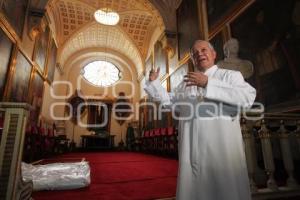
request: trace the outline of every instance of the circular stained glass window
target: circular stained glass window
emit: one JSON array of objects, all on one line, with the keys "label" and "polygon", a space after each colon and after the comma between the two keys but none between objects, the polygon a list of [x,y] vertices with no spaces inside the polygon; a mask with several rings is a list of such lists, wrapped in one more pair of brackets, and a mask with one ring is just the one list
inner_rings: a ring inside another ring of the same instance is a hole
[{"label": "circular stained glass window", "polygon": [[113,64],[109,62],[105,61],[94,61],[84,66],[81,72],[82,76],[90,83],[97,86],[103,87],[107,87],[112,85],[117,82],[121,78],[121,74],[119,69]]}]

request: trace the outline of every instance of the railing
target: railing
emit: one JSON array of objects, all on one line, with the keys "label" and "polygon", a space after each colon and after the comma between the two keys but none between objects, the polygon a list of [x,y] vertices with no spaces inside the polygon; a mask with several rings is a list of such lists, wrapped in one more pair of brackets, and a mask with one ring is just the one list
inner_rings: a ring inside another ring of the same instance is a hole
[{"label": "railing", "polygon": [[143,131],[142,135],[140,139],[140,143],[141,147],[139,149],[145,152],[150,153],[155,153],[159,155],[164,155],[177,156],[178,147],[177,142],[177,131],[174,127],[170,126],[170,127],[163,128],[159,128],[151,129]]},{"label": "railing", "polygon": [[[241,127],[244,141],[248,172],[253,200],[268,199],[277,199],[293,197],[291,199],[300,199],[300,114],[278,114],[264,113],[264,118],[257,118],[254,113],[252,120],[250,119],[241,118]],[[141,149],[146,152],[163,154],[165,152],[170,152],[177,153],[177,151],[171,151],[175,148],[169,148],[172,141],[171,138],[177,138],[175,134],[171,137],[163,132],[164,128],[154,128],[143,132],[141,139]]]},{"label": "railing", "polygon": [[25,131],[25,124],[26,126],[30,106],[25,103],[14,103],[0,102],[1,121],[3,121],[3,129],[1,132],[0,155],[0,199],[11,200],[11,199],[18,200],[20,199],[25,200],[30,199],[31,194],[33,185],[32,181],[24,182],[21,175],[21,166],[22,154]]},{"label": "railing", "polygon": [[300,187],[298,183],[300,178],[300,115],[270,114],[266,113],[263,119],[255,121],[242,119],[241,122],[241,126],[244,142],[251,189],[253,195],[253,199],[268,199],[285,197],[300,196]]}]

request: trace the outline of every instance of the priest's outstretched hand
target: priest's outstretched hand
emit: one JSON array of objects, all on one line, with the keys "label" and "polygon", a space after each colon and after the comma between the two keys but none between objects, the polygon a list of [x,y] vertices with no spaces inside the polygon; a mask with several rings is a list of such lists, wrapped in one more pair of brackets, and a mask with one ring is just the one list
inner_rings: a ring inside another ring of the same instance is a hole
[{"label": "priest's outstretched hand", "polygon": [[187,86],[196,86],[200,87],[205,88],[208,82],[208,77],[202,72],[189,72],[186,76],[185,74],[184,80],[187,84]]},{"label": "priest's outstretched hand", "polygon": [[151,69],[149,76],[149,81],[153,81],[157,79],[159,75],[160,69],[161,68],[156,68],[158,69]]}]

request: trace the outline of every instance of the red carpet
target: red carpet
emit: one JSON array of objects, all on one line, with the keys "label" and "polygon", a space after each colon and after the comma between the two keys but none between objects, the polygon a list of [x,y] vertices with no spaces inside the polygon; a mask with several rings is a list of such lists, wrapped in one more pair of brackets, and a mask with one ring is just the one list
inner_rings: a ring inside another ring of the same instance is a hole
[{"label": "red carpet", "polygon": [[64,191],[48,191],[34,192],[33,195],[34,200],[83,200],[81,199],[90,200],[146,200],[163,198],[174,197],[176,192],[176,183],[178,162],[175,160],[148,155],[138,153],[118,152],[96,152],[94,153],[78,153],[66,154],[57,158],[58,163],[59,159],[70,158],[84,158],[89,162],[91,169],[91,184],[89,187],[80,189]]}]

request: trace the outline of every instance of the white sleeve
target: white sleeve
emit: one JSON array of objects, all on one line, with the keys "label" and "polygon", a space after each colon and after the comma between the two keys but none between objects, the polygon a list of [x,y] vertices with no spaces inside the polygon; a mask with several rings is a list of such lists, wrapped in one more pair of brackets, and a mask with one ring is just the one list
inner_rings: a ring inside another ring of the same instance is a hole
[{"label": "white sleeve", "polygon": [[151,97],[156,101],[159,101],[161,104],[166,105],[171,105],[171,100],[169,95],[167,91],[160,83],[159,79],[156,79],[156,80],[149,82],[151,81],[147,81],[146,83],[146,87],[144,88],[147,94]]},{"label": "white sleeve", "polygon": [[204,97],[208,99],[219,101],[230,104],[250,108],[254,101],[256,96],[256,91],[251,85],[246,82],[245,81],[241,73],[236,71],[229,74],[229,76],[228,81],[221,80],[214,78],[209,77],[208,80],[207,87],[206,85]]}]

